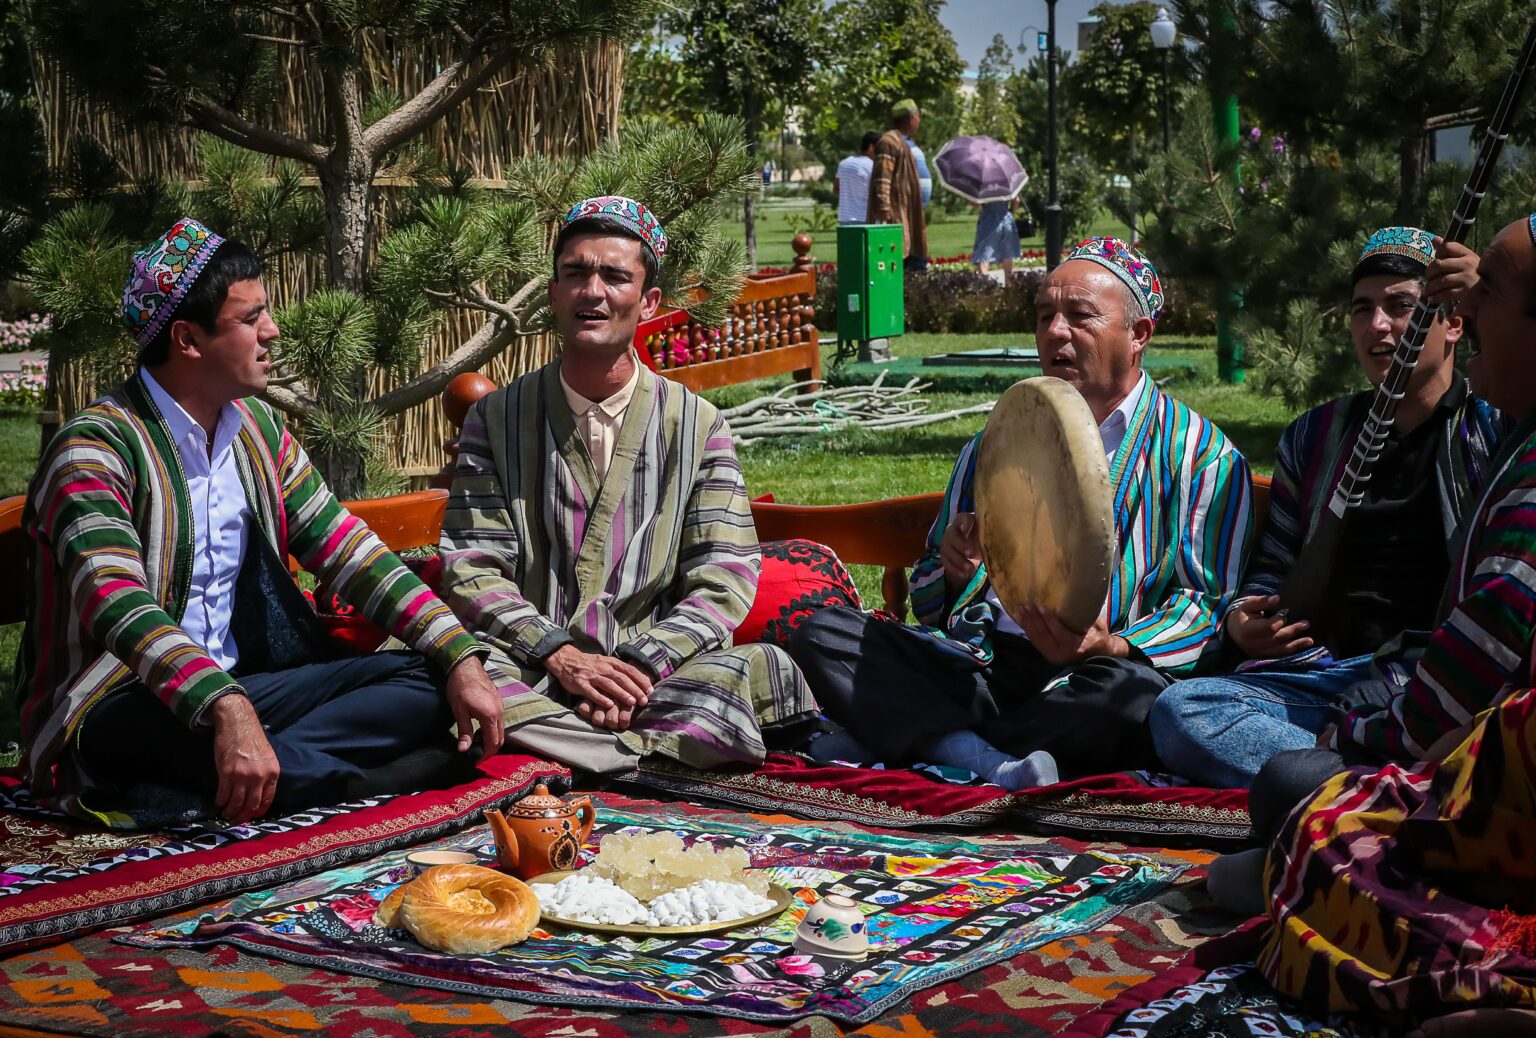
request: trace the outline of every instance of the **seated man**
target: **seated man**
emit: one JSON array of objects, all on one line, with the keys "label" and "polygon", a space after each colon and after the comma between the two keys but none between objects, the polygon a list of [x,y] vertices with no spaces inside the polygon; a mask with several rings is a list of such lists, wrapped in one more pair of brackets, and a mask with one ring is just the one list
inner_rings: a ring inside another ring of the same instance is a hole
[{"label": "seated man", "polygon": [[[1305,542],[1313,535],[1363,426],[1374,392],[1366,391],[1332,401],[1303,414],[1286,429],[1279,442],[1267,524],[1237,600],[1228,609],[1225,625],[1230,643],[1251,662],[1234,675],[1180,680],[1160,695],[1151,712],[1151,729],[1158,754],[1167,768],[1202,784],[1246,789],[1265,762],[1279,751],[1312,747],[1322,729],[1335,720],[1340,695],[1369,675],[1371,655],[1401,631],[1433,628],[1467,491],[1480,487],[1505,423],[1486,403],[1471,395],[1453,365],[1462,319],[1437,317],[1396,411],[1396,420],[1361,504],[1347,526],[1329,599],[1337,605],[1326,619],[1280,615],[1277,592]],[[1422,290],[1426,266],[1434,258],[1431,234],[1418,228],[1390,227],[1375,232],[1366,243],[1352,274],[1351,333],[1358,362],[1373,387],[1382,383]]]},{"label": "seated man", "polygon": [[778,647],[756,644],[730,648],[730,638],[752,604],[762,561],[731,433],[716,408],[684,387],[643,368],[631,347],[637,328],[661,303],[657,279],[668,239],[652,214],[632,199],[601,196],[572,206],[556,239],[549,301],[563,344],[559,359],[479,401],[466,418],[442,540],[445,596],[466,624],[494,647],[490,668],[503,689],[509,741],[574,766],[601,773],[631,768],[642,754],[661,754],[697,767],[762,761],[769,739],[812,724],[817,710],[798,671]]},{"label": "seated man", "polygon": [[965,767],[1006,788],[1027,788],[1067,776],[1137,767],[1153,762],[1146,712],[1169,678],[1193,668],[1217,633],[1216,619],[1237,579],[1251,533],[1251,487],[1247,463],[1216,427],[1160,391],[1140,366],[1163,302],[1156,272],[1138,252],[1115,238],[1085,240],[1048,276],[1038,294],[1036,341],[1045,374],[1065,379],[1081,392],[1099,425],[1114,494],[1119,557],[1103,612],[1089,631],[1071,631],[1048,610],[1009,618],[991,589],[976,539],[973,481],[979,435],[962,450],[923,556],[912,571],[912,599],[920,630],[841,606],[821,611],[803,621],[789,649],[828,715],[848,730],[816,739],[813,755],[900,763],[920,759]]},{"label": "seated man", "polygon": [[[1529,362],[1536,338],[1536,217],[1502,228],[1480,258],[1462,246],[1437,241],[1437,259],[1429,266],[1425,295],[1433,305],[1454,304],[1477,348],[1466,366],[1471,391],[1518,423],[1491,463],[1484,490],[1468,503],[1463,545],[1451,565],[1443,601],[1454,603],[1431,633],[1380,654],[1373,663],[1372,678],[1351,689],[1344,699],[1357,704],[1320,735],[1316,748],[1281,751],[1261,768],[1251,788],[1250,807],[1256,834],[1266,844],[1279,830],[1287,815],[1326,781],[1349,766],[1439,759],[1459,743],[1473,717],[1530,684],[1532,641],[1536,634],[1536,367]],[[1217,899],[1242,912],[1262,911],[1263,848],[1226,856],[1211,866],[1209,885]]]},{"label": "seated man", "polygon": [[[123,320],[140,349],[137,373],[63,426],[45,452],[29,491],[23,523],[32,541],[32,601],[18,663],[24,770],[33,792],[89,818],[126,827],[166,810],[198,810],[183,797],[145,799],[151,788],[211,797],[224,817],[240,823],[267,813],[404,788],[429,776],[422,764],[452,754],[447,728],[457,720],[461,752],[471,745],[471,721],[479,722],[486,753],[501,747],[500,701],[478,658],[484,651],[422,583],[333,497],[276,411],[254,396],[268,385],[271,342],[277,338],[257,256],[185,218],[133,259],[123,298]],[[285,567],[290,553],[342,597],[428,658],[404,651],[337,660]]]}]

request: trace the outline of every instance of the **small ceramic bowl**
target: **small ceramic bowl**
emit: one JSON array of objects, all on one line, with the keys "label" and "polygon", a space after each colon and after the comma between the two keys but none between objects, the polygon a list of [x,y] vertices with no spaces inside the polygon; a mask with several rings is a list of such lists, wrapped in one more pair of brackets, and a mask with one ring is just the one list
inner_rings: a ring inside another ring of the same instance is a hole
[{"label": "small ceramic bowl", "polygon": [[476,855],[466,852],[438,850],[412,852],[406,856],[406,862],[418,870],[423,870],[437,865],[476,864],[479,860]]},{"label": "small ceramic bowl", "polygon": [[825,896],[810,907],[796,929],[795,948],[801,953],[861,960],[867,954],[869,946],[865,917],[855,902],[844,896],[832,894]]}]

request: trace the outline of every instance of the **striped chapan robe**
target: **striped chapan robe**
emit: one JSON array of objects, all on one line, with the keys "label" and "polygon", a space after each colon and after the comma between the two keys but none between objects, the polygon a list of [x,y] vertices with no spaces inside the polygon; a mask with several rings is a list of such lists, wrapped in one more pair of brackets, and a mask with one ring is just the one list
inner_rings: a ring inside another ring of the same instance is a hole
[{"label": "striped chapan robe", "polygon": [[[178,625],[187,605],[193,566],[194,523],[184,470],[167,426],[138,374],[62,426],[42,458],[29,490],[22,523],[33,545],[29,560],[31,600],[17,667],[24,773],[35,796],[99,822],[102,817],[81,807],[78,796],[90,784],[70,746],[84,715],[107,693],[138,678],[186,725],[196,726],[213,700],[240,686]],[[258,398],[235,401],[243,421],[232,446],[253,523],[251,537],[265,537],[281,560],[291,556],[376,624],[429,658],[446,674],[467,654],[484,654],[447,607],[333,496],[277,413]]]},{"label": "striped chapan robe", "polygon": [[[1190,673],[1220,635],[1218,619],[1238,580],[1252,534],[1252,492],[1248,463],[1215,425],[1166,394],[1149,379],[1109,467],[1119,561],[1112,570],[1105,614],[1109,631],[1123,637],[1157,669],[1173,677]],[[1002,610],[987,598],[988,578],[984,563],[951,607],[947,609],[939,544],[954,514],[975,511],[974,481],[980,433],[963,448],[949,482],[941,509],[930,531],[925,552],[911,573],[911,599],[916,621],[965,646],[986,662],[992,659],[992,636]]]},{"label": "striped chapan robe", "polygon": [[1514,690],[1530,687],[1531,644],[1536,633],[1536,419],[1527,419],[1508,441],[1471,516],[1461,552],[1452,564],[1448,585],[1451,613],[1430,635],[1422,649],[1405,644],[1384,650],[1375,660],[1378,694],[1346,715],[1338,737],[1391,760],[1421,759],[1441,737],[1462,727]]},{"label": "striped chapan robe", "polygon": [[[600,482],[562,392],[557,361],[482,399],[466,418],[441,544],[445,597],[464,622],[495,650],[488,664],[503,693],[510,740],[517,742],[519,726],[542,721],[594,730],[572,712],[573,698],[553,683],[540,662],[563,644],[628,660],[657,678],[649,701],[617,738],[630,754],[660,754],[697,767],[763,760],[763,728],[814,719],[816,706],[797,668],[776,645],[730,646],[732,633],[753,604],[761,563],[757,537],[729,430],[716,408],[686,388],[641,369],[605,479]],[[538,751],[562,755],[543,743]]]},{"label": "striped chapan robe", "polygon": [[[1267,521],[1236,598],[1276,595],[1306,541],[1313,535],[1336,486],[1341,480],[1375,392],[1367,391],[1327,402],[1302,414],[1287,427],[1279,439]],[[1441,517],[1449,552],[1465,515],[1466,496],[1484,486],[1492,458],[1509,424],[1489,404],[1467,392],[1460,407],[1449,413],[1435,450],[1434,464]]]}]

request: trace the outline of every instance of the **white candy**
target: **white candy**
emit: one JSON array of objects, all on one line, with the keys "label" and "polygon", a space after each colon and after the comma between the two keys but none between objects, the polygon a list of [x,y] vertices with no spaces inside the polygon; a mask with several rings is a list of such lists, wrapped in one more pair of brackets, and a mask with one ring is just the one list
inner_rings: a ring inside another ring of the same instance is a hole
[{"label": "white candy", "polygon": [[544,912],[562,918],[607,925],[689,926],[740,919],[772,909],[774,902],[755,893],[742,884],[703,880],[687,887],[661,894],[646,906],[609,879],[577,873],[554,884],[533,884],[532,888]]}]

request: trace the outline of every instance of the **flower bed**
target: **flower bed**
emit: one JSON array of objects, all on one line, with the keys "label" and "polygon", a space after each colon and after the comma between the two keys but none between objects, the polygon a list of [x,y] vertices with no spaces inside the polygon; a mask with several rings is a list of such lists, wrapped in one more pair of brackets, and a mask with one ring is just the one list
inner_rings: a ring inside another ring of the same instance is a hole
[{"label": "flower bed", "polygon": [[34,341],[37,337],[51,328],[51,316],[33,313],[29,316],[8,321],[0,321],[0,353],[24,351],[31,348]]},{"label": "flower bed", "polygon": [[46,366],[43,362],[24,361],[19,372],[0,372],[0,409],[11,410],[36,410],[42,406],[47,383]]}]

